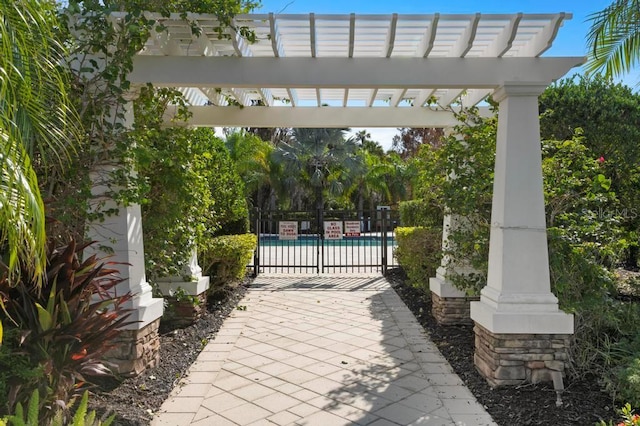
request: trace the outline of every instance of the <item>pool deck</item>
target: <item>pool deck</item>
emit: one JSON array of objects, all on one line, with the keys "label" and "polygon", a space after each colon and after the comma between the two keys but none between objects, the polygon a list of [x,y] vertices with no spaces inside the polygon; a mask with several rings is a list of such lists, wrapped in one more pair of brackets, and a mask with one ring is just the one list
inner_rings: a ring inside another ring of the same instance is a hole
[{"label": "pool deck", "polygon": [[496,425],[454,372],[385,278],[378,275],[352,275],[260,275],[254,282],[236,310],[225,321],[215,339],[209,342],[187,374],[178,384],[153,420],[151,425],[323,425],[463,425]]}]

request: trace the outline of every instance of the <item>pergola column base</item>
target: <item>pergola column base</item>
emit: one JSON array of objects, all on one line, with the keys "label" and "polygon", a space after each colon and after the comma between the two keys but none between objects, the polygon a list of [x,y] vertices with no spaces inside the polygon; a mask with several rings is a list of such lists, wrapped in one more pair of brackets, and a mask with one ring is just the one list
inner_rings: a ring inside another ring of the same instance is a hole
[{"label": "pergola column base", "polygon": [[163,296],[168,302],[168,306],[163,317],[163,321],[169,321],[176,326],[186,326],[193,323],[202,316],[206,309],[207,303],[207,291],[210,286],[210,278],[201,276],[195,280],[187,282],[167,281],[162,281],[158,283],[158,287]]},{"label": "pergola column base", "polygon": [[475,344],[474,363],[477,369],[492,387],[519,385],[526,382],[531,383],[550,382],[554,381],[554,374],[564,376],[568,356],[567,352],[570,344],[570,334],[513,334],[493,333],[477,323],[474,328],[475,336]]},{"label": "pergola column base", "polygon": [[429,284],[432,298],[432,315],[440,325],[468,325],[473,323],[470,317],[470,305],[472,301],[479,301],[479,296],[466,296],[465,293],[456,288],[448,281],[439,276],[430,278]]},{"label": "pergola column base", "polygon": [[[138,376],[147,369],[155,367],[158,363],[160,358],[160,340],[158,332],[160,321],[158,316],[156,319],[138,329],[131,329],[123,330],[116,339],[112,340],[113,348],[105,354],[105,359],[109,362],[113,373],[123,377],[129,377]],[[162,302],[162,299],[155,299]]]},{"label": "pergola column base", "polygon": [[571,336],[573,332],[573,316],[565,313],[556,308],[536,311],[517,310],[501,311],[488,304],[482,297],[480,302],[471,303],[471,317],[475,322],[475,342],[474,365],[492,387],[521,384],[526,382],[534,383],[554,381],[554,375],[564,376]]}]

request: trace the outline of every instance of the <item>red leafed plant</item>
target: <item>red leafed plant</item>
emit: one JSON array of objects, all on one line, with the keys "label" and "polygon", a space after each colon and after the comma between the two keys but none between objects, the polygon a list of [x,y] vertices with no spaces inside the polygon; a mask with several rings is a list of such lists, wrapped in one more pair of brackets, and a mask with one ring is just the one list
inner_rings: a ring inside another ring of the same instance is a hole
[{"label": "red leafed plant", "polygon": [[36,386],[43,396],[42,408],[52,416],[58,407],[65,407],[74,394],[83,386],[89,376],[103,375],[111,373],[102,358],[106,351],[112,348],[112,342],[123,327],[131,323],[128,319],[130,312],[122,305],[131,298],[130,294],[116,294],[116,285],[122,281],[117,270],[108,268],[114,264],[101,262],[94,254],[81,262],[81,253],[91,243],[79,245],[73,240],[67,246],[50,249],[45,283],[40,288],[35,286],[22,275],[22,280],[10,283],[6,278],[0,279],[0,300],[4,300],[4,309],[0,311],[0,317],[5,316],[5,328],[16,328],[17,342],[13,342],[14,353],[29,358],[32,365],[41,367],[43,375],[40,380],[28,387],[18,381],[8,384],[8,395],[0,395],[0,401],[4,400],[0,412],[10,412],[16,403],[28,399]]}]

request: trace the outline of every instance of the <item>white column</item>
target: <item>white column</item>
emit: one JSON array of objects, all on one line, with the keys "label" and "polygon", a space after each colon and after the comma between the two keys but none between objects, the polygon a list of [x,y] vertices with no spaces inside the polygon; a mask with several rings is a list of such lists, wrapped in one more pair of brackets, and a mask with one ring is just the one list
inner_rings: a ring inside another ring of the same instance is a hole
[{"label": "white column", "polygon": [[[129,292],[134,296],[124,307],[133,309],[128,319],[137,322],[125,328],[132,330],[141,329],[153,321],[161,317],[163,312],[163,298],[152,298],[152,289],[146,280],[141,210],[139,204],[132,204],[128,206],[118,205],[108,194],[109,189],[107,183],[109,174],[123,166],[118,164],[107,164],[94,167],[91,174],[92,184],[92,210],[114,212],[104,216],[104,220],[98,220],[87,225],[87,236],[89,240],[98,242],[90,246],[85,250],[85,257],[95,253],[100,257],[110,256],[106,260],[117,264],[107,266],[119,270],[121,277],[126,279],[116,287],[116,294],[125,294]],[[125,125],[130,124],[133,119],[132,114],[132,107],[126,113]]]},{"label": "white column", "polygon": [[[464,268],[457,263],[456,259],[452,259],[449,255],[445,254],[442,259],[440,266],[436,271],[436,276],[429,279],[429,290],[441,298],[462,298],[467,295],[462,291],[453,286],[447,276],[451,273],[460,274],[465,273]],[[446,254],[449,244],[448,240],[450,232],[458,226],[459,218],[455,215],[448,213],[443,217],[442,249]]]},{"label": "white column", "polygon": [[471,319],[493,333],[543,334],[573,334],[573,316],[559,310],[557,298],[551,293],[550,283],[541,161],[541,148],[538,111],[538,96],[546,86],[538,84],[514,83],[506,84],[496,91],[494,97],[499,103],[499,112],[491,225],[488,276],[488,283],[481,293],[481,301],[471,303]]},{"label": "white column", "polygon": [[[466,275],[475,272],[467,263],[464,259],[456,259],[448,254],[444,254],[440,265],[436,271],[436,276],[429,279],[429,287],[431,292],[437,295],[441,298],[463,298],[467,296],[465,292],[455,287],[451,282],[450,275]],[[459,215],[446,211],[443,218],[442,247],[443,254],[450,250],[449,239],[450,234],[456,230],[461,229],[468,229],[471,224],[463,222],[467,219]],[[456,174],[452,171],[447,177],[448,180],[456,180]],[[450,136],[453,131],[452,127],[445,130],[445,136]],[[462,134],[457,134],[458,141],[462,139]],[[466,142],[462,141],[466,148]]]},{"label": "white column", "polygon": [[202,275],[202,269],[198,263],[197,256],[197,249],[194,247],[191,253],[189,261],[185,266],[181,276],[171,277],[163,277],[158,280],[158,288],[164,296],[172,296],[174,292],[180,288],[188,294],[193,296],[203,294],[210,286],[210,277]]}]

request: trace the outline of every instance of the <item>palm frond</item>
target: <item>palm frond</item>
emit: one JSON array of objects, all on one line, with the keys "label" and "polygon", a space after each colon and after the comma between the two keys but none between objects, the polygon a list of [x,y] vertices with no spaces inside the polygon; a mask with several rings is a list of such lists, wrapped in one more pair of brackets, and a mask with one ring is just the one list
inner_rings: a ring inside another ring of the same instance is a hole
[{"label": "palm frond", "polygon": [[44,210],[32,161],[34,154],[42,161],[62,162],[73,148],[73,142],[80,137],[79,122],[68,97],[66,75],[62,70],[64,50],[54,33],[54,28],[57,23],[55,2],[32,0],[0,0],[0,163],[1,169],[0,220],[0,241],[8,258],[9,274],[17,273],[17,267],[20,262],[32,268],[36,280],[41,277],[45,260]]},{"label": "palm frond", "polygon": [[20,144],[9,144],[9,136],[0,129],[0,225],[0,241],[6,241],[9,273],[10,277],[19,270],[19,262],[28,260],[38,281],[44,272],[46,239],[44,217],[44,206],[38,188],[37,179],[25,150]]},{"label": "palm frond", "polygon": [[588,73],[603,72],[608,77],[619,76],[630,71],[637,64],[640,57],[640,0],[617,0],[601,11],[591,14],[588,19],[591,23],[591,27],[587,37],[587,42],[589,49],[589,59],[585,67]]}]

